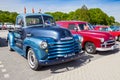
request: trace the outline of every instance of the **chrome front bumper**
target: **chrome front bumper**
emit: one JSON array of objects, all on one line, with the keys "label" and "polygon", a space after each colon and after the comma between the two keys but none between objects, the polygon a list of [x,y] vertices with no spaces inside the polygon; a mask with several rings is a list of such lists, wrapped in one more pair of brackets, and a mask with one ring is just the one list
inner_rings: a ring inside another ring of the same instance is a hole
[{"label": "chrome front bumper", "polygon": [[96,48],[97,51],[105,51],[114,50],[119,48],[119,46],[120,45],[116,44],[110,47],[108,47]]},{"label": "chrome front bumper", "polygon": [[69,62],[70,61],[79,59],[83,57],[85,53],[83,52],[85,51],[81,51],[81,52],[73,56],[60,58],[52,60],[39,60],[39,64],[42,66],[52,65],[57,64],[64,63],[65,62]]}]

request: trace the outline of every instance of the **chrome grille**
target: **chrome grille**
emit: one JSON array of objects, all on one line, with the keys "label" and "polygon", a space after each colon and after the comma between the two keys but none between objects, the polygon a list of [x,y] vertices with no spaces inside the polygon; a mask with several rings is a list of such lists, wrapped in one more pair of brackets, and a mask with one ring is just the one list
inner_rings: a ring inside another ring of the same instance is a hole
[{"label": "chrome grille", "polygon": [[48,59],[58,58],[61,57],[65,57],[67,55],[77,53],[81,50],[80,49],[79,42],[78,42],[73,39],[69,39],[71,40],[61,40],[57,42],[49,43],[48,54]]},{"label": "chrome grille", "polygon": [[115,40],[110,40],[105,42],[108,44],[114,44],[115,42]]},{"label": "chrome grille", "polygon": [[114,45],[115,45],[115,40],[107,40],[109,41],[105,41],[102,45],[102,47],[110,47]]}]

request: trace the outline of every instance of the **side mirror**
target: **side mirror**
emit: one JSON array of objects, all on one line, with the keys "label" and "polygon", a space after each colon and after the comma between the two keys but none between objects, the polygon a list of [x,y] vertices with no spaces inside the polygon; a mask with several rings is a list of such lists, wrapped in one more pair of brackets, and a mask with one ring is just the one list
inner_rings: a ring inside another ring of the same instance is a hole
[{"label": "side mirror", "polygon": [[79,29],[75,27],[74,29],[77,33],[78,30]]},{"label": "side mirror", "polygon": [[50,21],[47,21],[45,22],[45,26],[49,27],[47,26],[52,26],[52,23]]},{"label": "side mirror", "polygon": [[102,31],[102,28],[97,29],[101,31]]},{"label": "side mirror", "polygon": [[33,35],[29,33],[25,35],[28,37],[31,37]]}]

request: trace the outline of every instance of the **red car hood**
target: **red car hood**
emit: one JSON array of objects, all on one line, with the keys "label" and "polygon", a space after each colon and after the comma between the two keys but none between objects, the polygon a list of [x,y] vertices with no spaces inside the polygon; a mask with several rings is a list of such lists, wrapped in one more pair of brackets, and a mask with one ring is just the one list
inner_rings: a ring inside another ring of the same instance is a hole
[{"label": "red car hood", "polygon": [[106,40],[104,41],[111,40],[115,39],[112,35],[107,32],[98,31],[92,30],[84,30],[82,31],[78,31],[77,33],[82,35],[84,38],[84,36],[88,36],[98,38],[104,38]]}]

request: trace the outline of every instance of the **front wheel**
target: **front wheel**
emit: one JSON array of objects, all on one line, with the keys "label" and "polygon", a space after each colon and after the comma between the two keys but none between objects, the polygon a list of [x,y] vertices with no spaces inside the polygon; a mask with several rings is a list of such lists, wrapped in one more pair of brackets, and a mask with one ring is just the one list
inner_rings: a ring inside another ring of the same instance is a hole
[{"label": "front wheel", "polygon": [[85,49],[87,53],[91,54],[95,54],[96,53],[96,49],[95,45],[91,42],[87,42],[85,45]]},{"label": "front wheel", "polygon": [[27,57],[30,68],[34,70],[38,70],[40,67],[37,59],[36,58],[34,51],[30,48],[28,51],[28,53]]}]

